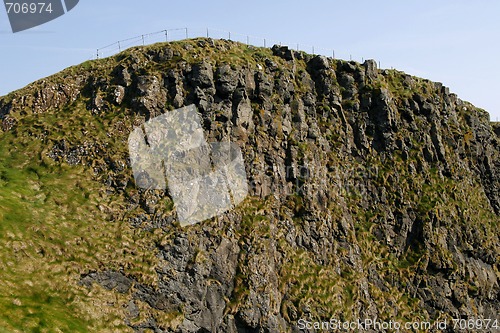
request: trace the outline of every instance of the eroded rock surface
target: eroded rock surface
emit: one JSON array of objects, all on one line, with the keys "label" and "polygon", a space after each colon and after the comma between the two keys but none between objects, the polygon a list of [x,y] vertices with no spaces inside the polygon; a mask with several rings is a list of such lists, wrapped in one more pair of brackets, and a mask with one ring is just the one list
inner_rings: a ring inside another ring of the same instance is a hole
[{"label": "eroded rock surface", "polygon": [[[110,114],[127,114],[126,120],[105,131],[125,142],[133,127],[170,109],[192,104],[198,106],[208,141],[236,141],[243,151],[250,187],[250,197],[234,211],[192,227],[180,228],[176,223],[175,214],[162,211],[159,204],[169,193],[142,191],[129,195],[127,184],[133,183],[128,170],[126,151],[100,143],[57,141],[47,151],[56,162],[91,166],[97,178],[105,184],[110,195],[124,196],[130,207],[139,207],[143,211],[129,220],[135,227],[164,232],[163,240],[155,246],[160,263],[153,268],[159,280],[156,285],[142,284],[120,271],[81,272],[83,285],[99,284],[118,293],[128,293],[131,300],[123,318],[139,333],[148,328],[158,332],[305,332],[297,327],[298,320],[361,319],[422,318],[430,320],[449,318],[497,318],[500,308],[499,263],[500,166],[498,126],[493,128],[485,112],[463,101],[442,85],[392,70],[380,70],[371,59],[362,64],[302,54],[281,46],[268,50],[253,49],[233,42],[199,40],[148,48],[147,52],[137,47],[88,71],[78,70],[63,81],[55,76],[0,100],[0,117],[3,131],[14,131],[23,114],[40,113],[74,106],[79,101],[98,118]],[[166,314],[179,313],[183,319],[169,328],[151,316],[139,323],[131,320],[139,316],[137,301]]]}]

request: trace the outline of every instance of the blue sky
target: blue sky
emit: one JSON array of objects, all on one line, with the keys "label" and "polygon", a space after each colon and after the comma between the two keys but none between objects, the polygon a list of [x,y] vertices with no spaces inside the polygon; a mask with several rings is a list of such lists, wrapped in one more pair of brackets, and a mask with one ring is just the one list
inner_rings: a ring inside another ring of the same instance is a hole
[{"label": "blue sky", "polygon": [[[500,119],[499,77],[500,67],[497,62],[500,58],[500,1],[493,0],[471,1],[455,0],[359,1],[265,1],[257,0],[245,3],[230,1],[150,1],[110,0],[100,1],[80,0],[80,4],[67,14],[40,27],[15,34],[11,32],[5,9],[0,6],[0,95],[4,95],[31,82],[95,57],[96,49],[119,40],[165,29],[187,27],[190,35],[205,34],[207,26],[216,38],[216,29],[242,34],[240,38],[245,39],[244,35],[258,36],[267,39],[268,44],[279,41],[311,51],[314,44],[317,54],[321,51],[330,56],[332,48],[338,58],[358,60],[373,58],[380,62],[383,68],[393,67],[411,74],[442,82],[461,98],[487,110],[493,120]],[[250,39],[255,43],[262,43],[262,39]]]}]

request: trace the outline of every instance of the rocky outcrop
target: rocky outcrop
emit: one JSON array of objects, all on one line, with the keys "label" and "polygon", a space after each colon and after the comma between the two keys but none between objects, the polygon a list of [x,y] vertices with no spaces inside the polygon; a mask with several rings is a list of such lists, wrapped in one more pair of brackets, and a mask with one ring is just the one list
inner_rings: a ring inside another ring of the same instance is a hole
[{"label": "rocky outcrop", "polygon": [[[160,264],[153,268],[158,276],[157,285],[146,285],[118,271],[81,272],[82,285],[97,283],[119,293],[128,293],[131,303],[124,317],[137,332],[149,328],[157,332],[299,332],[298,320],[350,319],[409,320],[416,317],[431,321],[446,318],[496,318],[500,312],[499,257],[500,173],[498,128],[492,128],[487,113],[452,95],[445,86],[392,70],[380,70],[371,59],[362,64],[310,55],[277,46],[269,50],[254,49],[232,42],[201,39],[131,50],[91,72],[74,74],[71,80],[39,86],[31,97],[19,92],[0,100],[0,115],[4,131],[12,131],[24,113],[41,113],[83,103],[96,118],[105,113],[130,115],[121,132],[110,128],[108,134],[120,137],[114,144],[126,142],[128,129],[167,110],[193,104],[199,108],[208,141],[230,141],[238,143],[243,152],[251,195],[239,208],[220,217],[183,229],[177,225],[174,212],[167,214],[158,207],[169,193],[129,192],[130,173],[125,166],[126,154],[116,157],[107,145],[62,141],[53,144],[48,155],[60,163],[92,166],[110,194],[126,198],[130,206],[140,205],[143,213],[127,220],[138,228],[162,230],[162,241],[155,245]],[[182,314],[182,321],[174,328],[163,325],[144,309],[147,319],[137,325],[129,320],[138,317],[137,301],[158,312]],[[105,161],[97,169],[91,160],[94,153]]]}]

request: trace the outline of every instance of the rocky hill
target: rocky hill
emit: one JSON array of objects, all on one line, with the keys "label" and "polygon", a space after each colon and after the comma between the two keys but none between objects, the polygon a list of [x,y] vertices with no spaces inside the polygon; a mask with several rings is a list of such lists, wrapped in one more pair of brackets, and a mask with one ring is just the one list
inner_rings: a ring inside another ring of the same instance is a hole
[{"label": "rocky hill", "polygon": [[[464,332],[451,326],[451,319],[500,319],[500,177],[500,127],[490,122],[487,113],[460,99],[443,85],[393,70],[378,70],[374,60],[360,64],[292,51],[286,47],[256,48],[225,40],[197,39],[133,48],[109,58],[83,63],[0,98],[0,332],[315,332],[303,323],[333,319],[343,322],[366,320],[439,323],[448,320],[447,332]],[[167,111],[193,104],[198,108],[207,141],[233,141],[242,149],[250,187],[249,196],[234,210],[190,227],[180,227],[169,191],[137,189],[130,166],[127,140],[134,127]],[[369,326],[367,332],[383,331]]]}]

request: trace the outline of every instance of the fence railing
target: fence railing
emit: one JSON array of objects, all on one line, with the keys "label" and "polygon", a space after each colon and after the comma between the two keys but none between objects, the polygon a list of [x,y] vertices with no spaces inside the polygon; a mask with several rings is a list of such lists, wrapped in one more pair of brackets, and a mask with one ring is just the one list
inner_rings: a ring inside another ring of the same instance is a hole
[{"label": "fence railing", "polygon": [[162,41],[166,42],[169,41],[180,40],[189,38],[188,32],[188,28],[178,28],[176,29],[167,29],[155,32],[144,34],[129,38],[121,40],[105,46],[98,48],[96,55],[97,59],[115,54],[133,46],[144,45],[150,44]]},{"label": "fence railing", "polygon": [[[147,45],[159,42],[165,42],[181,40],[190,38],[203,37],[218,39],[226,39],[243,43],[249,45],[260,47],[270,47],[274,45],[285,45],[297,51],[304,51],[308,53],[349,60],[354,60],[352,54],[342,53],[338,53],[333,49],[298,43],[292,43],[285,41],[254,36],[246,34],[236,33],[230,31],[218,29],[208,28],[202,30],[198,29],[178,28],[173,29],[167,29],[155,32],[140,35],[115,42],[97,49],[96,57],[97,59],[110,56],[122,51],[132,46]],[[357,61],[364,62],[365,58],[363,57]]]}]

